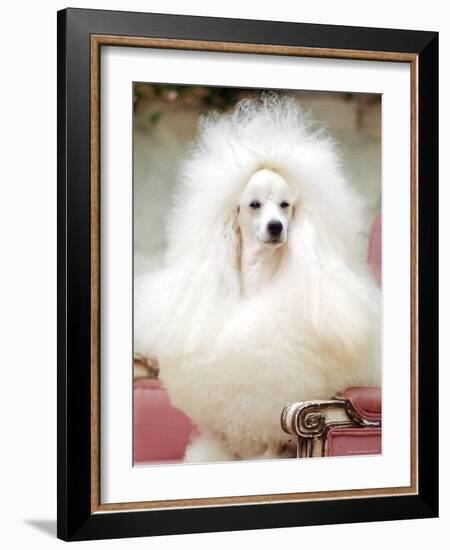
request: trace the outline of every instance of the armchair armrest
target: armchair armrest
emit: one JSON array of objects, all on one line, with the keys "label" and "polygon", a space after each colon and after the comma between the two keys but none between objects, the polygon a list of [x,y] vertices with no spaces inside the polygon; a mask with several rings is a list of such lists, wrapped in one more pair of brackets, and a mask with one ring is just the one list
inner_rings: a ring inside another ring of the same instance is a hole
[{"label": "armchair armrest", "polygon": [[284,431],[297,437],[297,458],[332,456],[351,454],[375,454],[381,451],[381,391],[377,388],[351,388],[341,395],[335,396],[329,400],[317,400],[288,403],[283,409],[281,416],[281,425]]}]

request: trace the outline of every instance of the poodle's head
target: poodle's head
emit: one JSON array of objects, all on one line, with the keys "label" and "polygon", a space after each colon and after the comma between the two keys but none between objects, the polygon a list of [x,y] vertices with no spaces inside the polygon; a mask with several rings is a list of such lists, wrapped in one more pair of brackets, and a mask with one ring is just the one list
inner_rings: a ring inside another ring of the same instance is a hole
[{"label": "poodle's head", "polygon": [[203,277],[202,289],[213,286],[222,294],[237,292],[243,248],[249,239],[265,253],[272,249],[289,261],[282,263],[288,270],[295,264],[300,271],[314,270],[315,266],[331,264],[342,261],[352,262],[359,253],[357,239],[363,224],[362,201],[344,177],[336,144],[324,128],[314,123],[291,96],[268,94],[253,100],[243,100],[230,113],[209,113],[202,119],[197,138],[188,151],[179,171],[177,190],[168,226],[167,262],[187,265],[199,281]]},{"label": "poodle's head", "polygon": [[284,178],[273,170],[269,169],[262,169],[255,172],[248,181],[240,197],[237,211],[238,215],[238,226],[244,240],[263,246],[274,248],[284,245],[288,241],[289,225],[293,218],[295,196]]}]

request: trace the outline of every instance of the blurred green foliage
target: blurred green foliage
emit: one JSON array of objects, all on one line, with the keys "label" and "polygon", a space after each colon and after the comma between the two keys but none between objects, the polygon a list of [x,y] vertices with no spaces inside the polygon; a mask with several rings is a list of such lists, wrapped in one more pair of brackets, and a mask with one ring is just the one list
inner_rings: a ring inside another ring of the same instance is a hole
[{"label": "blurred green foliage", "polygon": [[[166,104],[181,104],[187,106],[195,106],[205,110],[213,109],[222,110],[226,110],[235,105],[236,102],[243,98],[255,95],[262,90],[257,90],[237,88],[194,86],[171,84],[153,84],[136,82],[133,86],[133,99],[135,112],[139,107],[140,103],[152,99],[158,102],[162,102]],[[154,110],[148,116],[148,121],[152,126],[158,123],[162,115],[162,111]]]}]

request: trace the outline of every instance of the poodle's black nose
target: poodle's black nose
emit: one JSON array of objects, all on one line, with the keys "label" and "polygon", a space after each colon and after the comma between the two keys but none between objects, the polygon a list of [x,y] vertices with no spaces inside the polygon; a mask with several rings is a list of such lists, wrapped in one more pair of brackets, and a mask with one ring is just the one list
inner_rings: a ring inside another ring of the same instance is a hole
[{"label": "poodle's black nose", "polygon": [[270,221],[268,224],[267,228],[270,235],[274,237],[278,237],[281,233],[283,228],[282,223],[278,221]]}]

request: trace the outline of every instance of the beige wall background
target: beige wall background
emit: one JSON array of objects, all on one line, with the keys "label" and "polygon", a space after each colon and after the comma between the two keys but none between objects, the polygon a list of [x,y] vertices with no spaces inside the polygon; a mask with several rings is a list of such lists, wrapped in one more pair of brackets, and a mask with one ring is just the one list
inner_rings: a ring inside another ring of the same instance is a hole
[{"label": "beige wall background", "polygon": [[[199,116],[211,108],[204,97],[208,89],[196,88],[191,98],[189,91],[168,89],[152,85],[138,84],[135,89],[134,142],[134,260],[135,277],[146,270],[157,268],[160,264],[165,245],[164,227],[166,214],[170,210],[178,166],[187,146],[195,137]],[[367,240],[373,218],[381,207],[381,96],[370,94],[357,94],[329,92],[289,91],[314,119],[325,124],[340,146],[345,172],[350,182],[363,195],[368,211],[368,222],[360,253],[366,254]],[[250,95],[243,91],[240,96]]]}]

